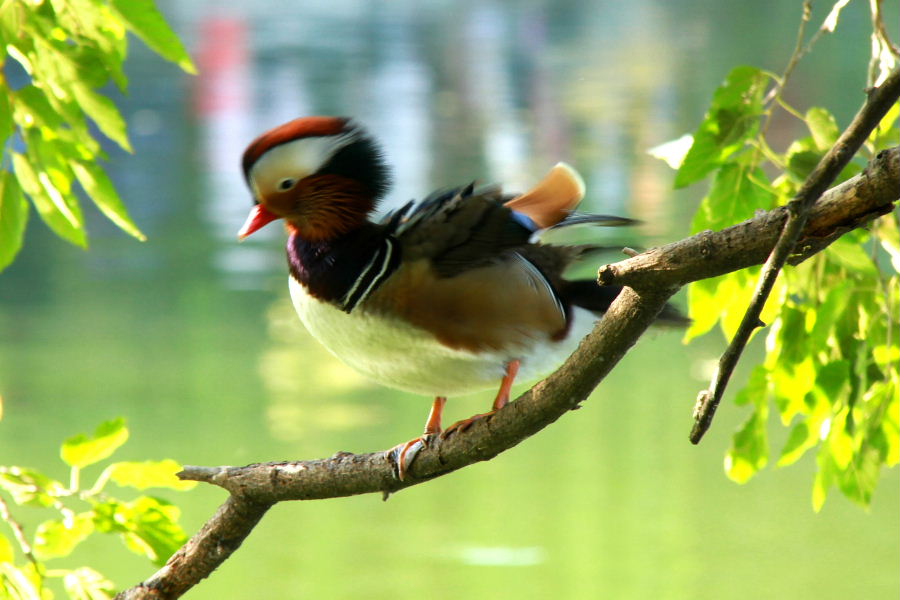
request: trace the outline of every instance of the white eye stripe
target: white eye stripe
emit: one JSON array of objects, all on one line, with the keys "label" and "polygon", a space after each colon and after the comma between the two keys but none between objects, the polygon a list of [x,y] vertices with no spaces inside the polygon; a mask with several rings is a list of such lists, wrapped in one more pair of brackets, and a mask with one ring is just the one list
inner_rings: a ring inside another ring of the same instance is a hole
[{"label": "white eye stripe", "polygon": [[332,157],[337,150],[353,139],[352,135],[344,134],[339,136],[328,136],[299,139],[276,146],[260,157],[249,173],[250,184],[256,186],[262,195],[278,191],[284,191],[291,188],[281,188],[282,183],[288,180],[297,181],[317,171]]}]

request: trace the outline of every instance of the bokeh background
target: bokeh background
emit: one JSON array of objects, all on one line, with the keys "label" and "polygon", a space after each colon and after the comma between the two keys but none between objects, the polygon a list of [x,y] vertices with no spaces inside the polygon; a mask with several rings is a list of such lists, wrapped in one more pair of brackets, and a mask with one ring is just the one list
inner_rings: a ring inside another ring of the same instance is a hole
[{"label": "bokeh background", "polygon": [[[272,226],[239,246],[234,236],[251,204],[237,166],[244,147],[259,132],[298,115],[353,115],[381,140],[396,177],[385,210],[437,188],[480,180],[523,190],[559,159],[569,161],[585,175],[589,192],[586,209],[632,216],[646,222],[622,243],[649,246],[684,237],[703,188],[672,191],[672,172],[646,150],[695,128],[717,84],[733,66],[746,63],[781,72],[793,48],[801,3],[781,0],[607,0],[448,1],[182,2],[160,0],[160,7],[188,45],[201,73],[188,77],[135,42],[129,59],[130,93],[117,99],[130,123],[134,156],[111,149],[110,171],[149,242],[137,243],[94,213],[88,215],[92,247],[87,253],[58,240],[34,217],[21,256],[0,278],[0,388],[6,411],[0,426],[0,463],[32,465],[64,479],[56,448],[61,440],[121,414],[133,432],[119,459],[173,458],[183,463],[211,465],[308,458],[388,448],[419,433],[431,400],[377,387],[342,366],[303,332],[288,301],[282,230]],[[649,333],[579,410],[497,459],[395,495],[386,503],[375,496],[278,505],[230,560],[188,598],[652,598],[657,599],[896,598],[899,590],[898,472],[886,473],[869,512],[833,493],[821,514],[813,514],[809,497],[815,462],[809,457],[787,470],[767,470],[743,487],[723,475],[722,457],[745,410],[727,401],[700,447],[687,443],[691,407],[724,343],[718,332],[686,347],[675,330]],[[867,5],[858,1],[844,10],[837,35],[824,37],[797,70],[786,99],[802,109],[814,104],[830,107],[844,127],[862,100],[869,46]],[[76,556],[126,587],[148,576],[154,568],[109,538],[89,541]],[[224,491],[209,486],[163,495],[182,506],[184,528],[193,533],[225,498]],[[489,394],[450,400],[448,422],[482,410],[491,399]],[[800,123],[780,116],[772,130],[786,141],[800,135]],[[828,2],[816,4],[812,24],[822,22]]]}]

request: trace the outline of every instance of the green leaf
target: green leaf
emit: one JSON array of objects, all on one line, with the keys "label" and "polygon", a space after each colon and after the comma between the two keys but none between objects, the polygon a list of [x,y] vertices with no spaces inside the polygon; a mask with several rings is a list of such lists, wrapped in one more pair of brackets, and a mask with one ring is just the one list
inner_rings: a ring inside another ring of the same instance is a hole
[{"label": "green leaf", "polygon": [[112,0],[112,5],[125,21],[130,29],[142,39],[149,47],[168,60],[177,64],[188,73],[196,73],[196,69],[178,37],[170,28],[152,0]]},{"label": "green leaf", "polygon": [[719,230],[752,217],[757,209],[769,209],[774,205],[775,195],[765,187],[769,181],[761,168],[751,169],[737,163],[730,163],[725,165],[718,171],[708,194],[701,202],[692,224],[692,232],[694,233],[708,229]]},{"label": "green leaf", "polygon": [[161,499],[146,496],[137,499],[130,505],[134,511],[134,517],[131,522],[133,526],[132,532],[126,535],[126,544],[134,551],[141,552],[158,565],[163,565],[169,557],[183,545],[187,538],[183,530],[177,523],[181,511],[175,506]]},{"label": "green leaf", "polygon": [[95,523],[99,531],[122,534],[124,543],[133,552],[147,557],[155,563],[161,566],[188,538],[177,522],[181,511],[175,506],[159,498],[145,496],[128,503],[110,500],[95,506]]},{"label": "green leaf", "polygon": [[838,485],[845,496],[864,507],[868,507],[871,503],[872,496],[877,486],[880,475],[881,458],[878,451],[870,445],[865,445],[860,451],[854,455],[852,463],[839,474]]},{"label": "green leaf", "polygon": [[693,339],[706,333],[714,327],[719,318],[721,306],[717,301],[719,288],[731,274],[697,281],[688,286],[688,315],[691,321],[682,342],[687,343]]},{"label": "green leaf", "polygon": [[[33,564],[29,563],[20,568],[10,563],[0,563],[0,592],[4,592],[10,598],[16,600],[43,600],[51,598],[42,592],[47,591],[43,588],[41,576],[37,573]],[[6,596],[0,596],[6,600]]]},{"label": "green leaf", "polygon": [[849,382],[850,366],[849,360],[839,359],[818,367],[818,371],[815,376],[815,390],[821,397],[826,402],[833,403],[840,398]]},{"label": "green leaf", "polygon": [[10,493],[15,504],[42,507],[50,506],[55,502],[55,498],[65,493],[65,486],[61,483],[48,477],[36,470],[14,466],[0,468],[0,487]]},{"label": "green leaf", "polygon": [[19,89],[13,93],[14,111],[14,117],[17,124],[23,128],[29,128],[43,126],[53,129],[57,129],[63,126],[63,119],[51,104],[46,93],[31,83]]},{"label": "green leaf", "polygon": [[819,512],[826,501],[829,491],[835,480],[835,469],[833,461],[827,450],[823,450],[818,453],[817,460],[817,470],[813,485],[812,496],[812,504],[814,512]]},{"label": "green leaf", "polygon": [[795,462],[809,449],[815,446],[818,442],[818,431],[814,430],[806,420],[799,423],[793,428],[777,462],[778,467],[787,466]]},{"label": "green leaf", "polygon": [[793,176],[797,181],[804,181],[815,168],[823,156],[824,152],[819,149],[812,137],[807,137],[795,141],[790,144],[786,153],[786,168],[789,174]]},{"label": "green leaf", "polygon": [[757,365],[752,372],[747,384],[735,397],[734,401],[736,405],[743,405],[747,404],[760,405],[767,401],[768,385],[768,370],[762,365]]},{"label": "green leaf", "polygon": [[128,214],[126,208],[111,181],[102,168],[94,163],[85,163],[75,162],[70,165],[77,178],[85,190],[101,211],[114,223],[120,228],[134,237],[141,241],[146,241],[146,237],[139,229]]},{"label": "green leaf", "polygon": [[29,197],[43,220],[57,235],[70,242],[82,247],[86,247],[87,243],[83,224],[80,213],[73,210],[73,206],[67,203],[48,175],[35,169],[30,158],[18,153],[12,152],[12,161],[15,174],[22,189]]},{"label": "green leaf", "polygon": [[793,417],[806,411],[805,399],[807,394],[814,389],[816,373],[814,361],[809,356],[797,363],[781,363],[772,369],[772,374],[771,378],[774,386],[776,404],[780,413],[782,424],[786,426],[790,423]]},{"label": "green leaf", "polygon": [[887,367],[900,363],[900,347],[895,345],[889,346],[885,344],[881,344],[872,348],[872,355],[876,363],[881,366]]},{"label": "green leaf", "polygon": [[745,483],[768,463],[768,442],[766,424],[768,417],[768,408],[766,402],[757,405],[756,409],[742,427],[733,437],[732,446],[725,458],[725,470],[728,477],[738,483]]},{"label": "green leaf", "polygon": [[809,337],[810,348],[824,349],[828,343],[829,338],[833,333],[838,318],[843,314],[853,287],[853,282],[845,280],[836,283],[834,287],[828,291],[824,301],[814,308],[809,309],[815,316],[815,323]]},{"label": "green leaf", "polygon": [[878,269],[871,257],[859,242],[855,241],[851,236],[845,236],[840,238],[830,245],[825,251],[827,257],[849,271],[870,277],[878,277]]},{"label": "green leaf", "polygon": [[15,559],[15,551],[14,547],[8,538],[0,533],[0,563],[12,563]]},{"label": "green leaf", "polygon": [[880,122],[875,130],[870,135],[869,140],[874,146],[876,151],[891,147],[900,143],[900,128],[895,126],[896,122],[900,116],[900,103],[894,103]]},{"label": "green leaf", "polygon": [[693,143],[676,174],[675,187],[680,188],[700,180],[722,164],[757,133],[759,125],[759,117],[763,112],[762,98],[770,76],[756,67],[741,66],[733,69],[724,82],[715,92],[710,108],[693,137]]},{"label": "green leaf", "polygon": [[126,124],[115,104],[108,98],[91,90],[88,85],[80,82],[72,85],[71,89],[75,99],[81,107],[91,118],[105,135],[127,151],[131,152],[132,148],[126,133]]},{"label": "green leaf", "polygon": [[827,109],[820,107],[812,107],[807,112],[805,116],[805,120],[816,146],[818,150],[825,151],[831,148],[837,140],[840,134],[840,130],[834,117]]},{"label": "green leaf", "polygon": [[65,521],[58,520],[45,521],[39,525],[35,534],[35,541],[33,549],[37,557],[42,560],[67,556],[73,551],[75,547],[92,533],[94,528],[92,513],[83,513]]},{"label": "green leaf", "polygon": [[61,450],[61,459],[71,466],[81,468],[95,463],[108,457],[119,447],[127,441],[129,434],[124,418],[118,418],[103,423],[97,428],[93,437],[89,437],[85,434],[80,434],[66,440],[63,444]]},{"label": "green leaf", "polygon": [[116,594],[115,585],[101,574],[87,567],[81,567],[66,574],[63,579],[64,588],[72,600],[108,600]]},{"label": "green leaf", "polygon": [[11,263],[22,246],[28,215],[28,204],[16,178],[10,172],[3,170],[0,174],[0,272]]},{"label": "green leaf", "polygon": [[10,99],[11,91],[0,78],[0,146],[5,146],[7,139],[14,133],[15,127],[13,116],[13,109],[10,103]]},{"label": "green leaf", "polygon": [[177,478],[176,473],[182,469],[181,465],[174,460],[168,459],[162,461],[124,462],[115,463],[109,467],[110,479],[121,486],[129,486],[142,490],[153,487],[162,487],[183,490],[192,489],[197,482],[183,481]]}]

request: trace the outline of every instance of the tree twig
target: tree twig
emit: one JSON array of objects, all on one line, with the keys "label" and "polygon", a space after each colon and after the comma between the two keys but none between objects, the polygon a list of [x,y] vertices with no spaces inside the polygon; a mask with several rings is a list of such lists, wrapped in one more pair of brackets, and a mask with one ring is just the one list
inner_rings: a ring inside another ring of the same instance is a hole
[{"label": "tree twig", "polygon": [[[761,263],[774,244],[787,217],[784,206],[720,232],[706,232],[600,269],[600,281],[628,285],[595,329],[559,370],[488,419],[476,421],[468,431],[449,437],[443,444],[422,449],[411,467],[409,480],[398,482],[384,452],[359,455],[341,452],[327,459],[250,465],[243,467],[185,467],[180,477],[215,484],[230,492],[230,498],[195,536],[148,580],[119,594],[116,598],[166,600],[177,598],[204,578],[235,551],[272,504],[286,500],[319,499],[368,493],[389,494],[493,457],[514,446],[581,404],[645,331],[672,293],[685,283]],[[900,147],[881,153],[862,174],[829,191],[815,206],[804,235],[821,239],[840,227],[845,232],[891,210],[900,193]]]},{"label": "tree twig", "polygon": [[853,157],[890,108],[900,97],[900,68],[891,74],[880,87],[870,91],[868,99],[848,127],[821,160],[788,206],[788,219],[776,244],[763,267],[753,298],[732,341],[721,357],[715,376],[708,389],[699,393],[694,414],[695,421],[690,434],[690,442],[697,444],[709,428],[724,391],[753,331],[764,324],[760,320],[760,314],[780,272],[799,239],[808,219],[810,208]]},{"label": "tree twig", "polygon": [[41,574],[42,569],[34,554],[23,527],[17,520],[13,518],[8,505],[4,498],[0,495],[0,519],[7,522],[12,530],[15,538],[22,552],[30,563],[34,566],[36,573]]}]

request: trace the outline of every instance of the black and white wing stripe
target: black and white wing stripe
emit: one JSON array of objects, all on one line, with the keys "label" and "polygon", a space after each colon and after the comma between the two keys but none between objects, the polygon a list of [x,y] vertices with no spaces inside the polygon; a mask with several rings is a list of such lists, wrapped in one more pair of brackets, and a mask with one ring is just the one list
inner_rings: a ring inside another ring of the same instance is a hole
[{"label": "black and white wing stripe", "polygon": [[390,236],[386,236],[381,245],[363,269],[346,293],[340,300],[340,306],[343,311],[349,313],[362,302],[386,279],[394,272],[400,262],[401,254],[397,240]]}]

